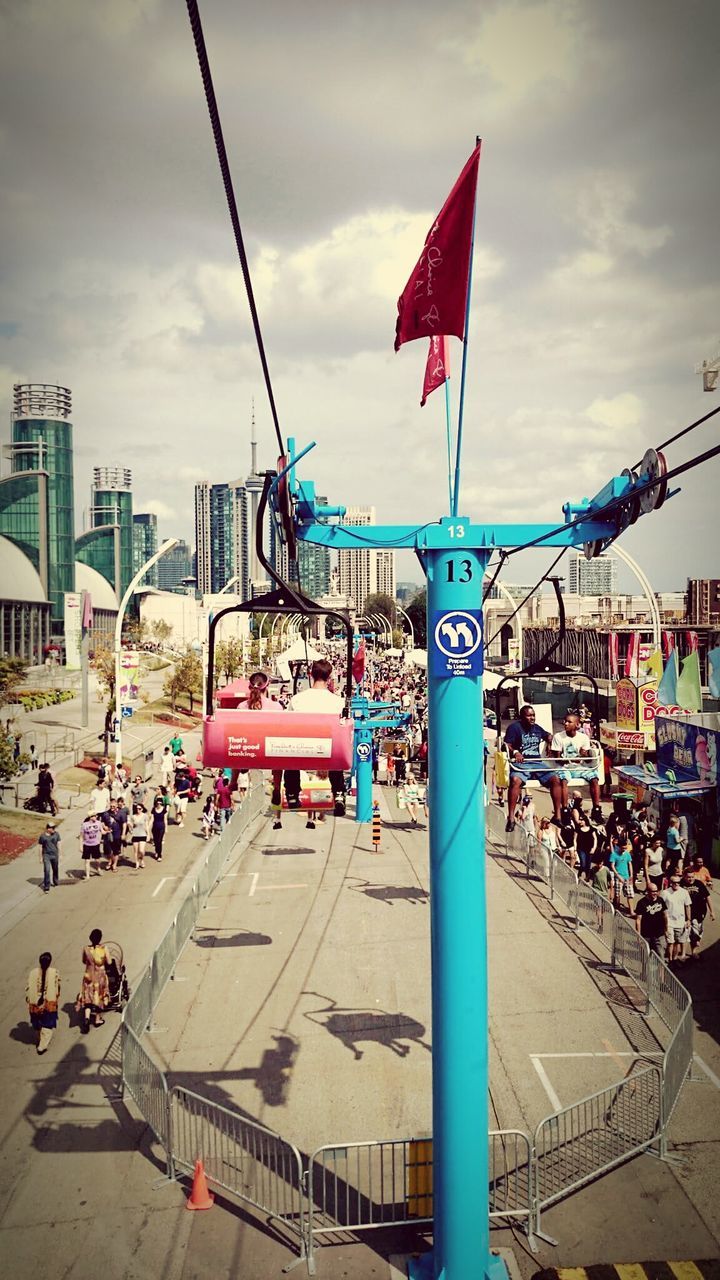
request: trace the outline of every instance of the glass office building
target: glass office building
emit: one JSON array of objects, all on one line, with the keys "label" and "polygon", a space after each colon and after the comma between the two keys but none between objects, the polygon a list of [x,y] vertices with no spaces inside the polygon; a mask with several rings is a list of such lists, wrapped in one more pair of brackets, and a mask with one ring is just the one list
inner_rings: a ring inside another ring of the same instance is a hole
[{"label": "glass office building", "polygon": [[[133,577],[133,508],[130,470],[119,466],[94,468],[91,495],[90,522],[92,531],[109,526],[117,526],[119,530],[119,581],[114,576],[111,580],[119,600],[122,598]],[[93,562],[93,566],[103,572],[99,564]]]},{"label": "glass office building", "polygon": [[5,453],[9,456],[11,474],[0,483],[0,532],[22,549],[37,569],[51,605],[53,624],[63,624],[64,592],[73,591],[75,585],[74,542],[73,430],[71,421],[71,392],[66,388],[50,384],[16,384],[14,388],[12,439]]},{"label": "glass office building", "polygon": [[117,525],[106,525],[85,532],[76,539],[75,554],[77,561],[97,571],[114,588],[119,600],[121,597],[116,585],[120,572],[120,531]]},{"label": "glass office building", "polygon": [[[157,515],[150,513],[133,514],[133,577],[142,567],[158,550],[158,540]],[[158,583],[157,563],[145,575],[144,584],[157,587]]]}]

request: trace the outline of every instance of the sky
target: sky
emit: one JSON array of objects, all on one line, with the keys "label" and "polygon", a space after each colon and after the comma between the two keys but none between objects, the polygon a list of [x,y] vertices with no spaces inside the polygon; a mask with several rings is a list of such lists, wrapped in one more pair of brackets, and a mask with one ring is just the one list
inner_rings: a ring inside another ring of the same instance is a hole
[{"label": "sky", "polygon": [[[720,393],[705,394],[695,366],[720,350],[718,117],[720,8],[713,0],[453,0],[339,5],[332,0],[267,0],[261,5],[199,0],[282,434],[317,446],[300,470],[333,503],[375,505],[379,523],[424,522],[448,513],[445,408],[442,390],[419,406],[427,344],[418,340],[393,353],[396,305],[431,224],[480,135],[481,153],[466,387],[460,513],[481,521],[562,521],[562,504],[598,493],[610,478],[720,403]],[[132,468],[135,511],[156,511],[161,535],[193,538],[193,485],[237,479],[249,471],[253,400],[261,468],[275,465],[277,448],[185,6],[178,0],[0,0],[1,190],[0,401],[10,413],[14,381],[57,382],[72,389],[78,529],[89,500],[92,466],[120,462]],[[719,458],[681,478],[682,493],[624,533],[620,545],[640,562],[656,590],[682,590],[688,577],[720,576]],[[673,467],[718,443],[720,414],[666,450]],[[517,556],[504,579],[532,583],[556,554],[547,549]],[[461,345],[452,340],[451,401],[457,415]],[[398,578],[420,580],[419,568],[408,552],[398,558]]]}]

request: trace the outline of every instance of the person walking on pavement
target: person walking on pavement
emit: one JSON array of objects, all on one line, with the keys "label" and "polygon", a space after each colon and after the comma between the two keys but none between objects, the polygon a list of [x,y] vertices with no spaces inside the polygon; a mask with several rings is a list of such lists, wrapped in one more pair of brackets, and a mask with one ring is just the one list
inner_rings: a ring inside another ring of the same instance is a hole
[{"label": "person walking on pavement", "polygon": [[184,819],[188,804],[191,787],[191,780],[188,772],[186,768],[179,768],[175,775],[175,794],[173,799],[173,803],[175,810],[175,821],[177,826],[184,827]]},{"label": "person walking on pavement", "polygon": [[102,931],[94,928],[89,937],[89,943],[83,948],[82,961],[85,967],[78,1002],[82,1015],[82,1034],[88,1034],[91,1025],[99,1026],[104,1024],[102,1013],[109,1003],[109,988],[107,968],[110,963],[110,956],[106,948],[102,943]]},{"label": "person walking on pavement", "polygon": [[134,804],[129,822],[130,835],[133,849],[135,869],[144,869],[144,859],[148,835],[147,826],[147,812],[141,804]]},{"label": "person walking on pavement", "polygon": [[668,964],[679,961],[683,958],[684,944],[689,941],[691,917],[691,899],[689,894],[681,885],[680,875],[676,873],[670,876],[668,888],[662,891],[661,896],[665,903],[667,908],[670,939],[668,950]]},{"label": "person walking on pavement", "polygon": [[671,941],[666,905],[656,886],[651,880],[647,886],[645,893],[639,900],[635,908],[635,925],[638,932],[647,942],[649,947],[660,959],[664,959],[665,951],[665,943]]},{"label": "person walking on pavement", "polygon": [[42,812],[45,812],[49,808],[50,812],[53,817],[57,815],[57,805],[53,797],[54,785],[54,779],[47,763],[40,763],[37,782],[37,794],[38,802]]},{"label": "person walking on pavement", "polygon": [[153,842],[155,858],[158,862],[162,859],[163,844],[167,828],[167,810],[162,797],[156,797],[151,812],[148,816],[148,837]]},{"label": "person walking on pavement", "polygon": [[58,1008],[61,986],[59,973],[52,965],[52,954],[44,951],[39,958],[38,966],[30,970],[26,986],[26,999],[31,1023],[37,1034],[37,1054],[42,1055],[47,1051],[57,1024]]},{"label": "person walking on pavement", "polygon": [[85,878],[90,878],[91,864],[95,862],[95,871],[96,875],[101,875],[100,858],[102,854],[103,824],[92,808],[90,808],[81,826],[79,839],[82,850],[82,856],[85,867]]},{"label": "person walking on pavement", "polygon": [[691,900],[690,913],[690,955],[695,961],[699,959],[705,919],[708,913],[714,923],[715,917],[710,892],[704,880],[696,876],[692,869],[688,868],[682,875],[682,887],[688,894]]},{"label": "person walking on pavement", "polygon": [[41,853],[41,862],[43,869],[43,892],[48,893],[52,884],[56,888],[59,883],[59,856],[61,839],[54,821],[49,821],[46,825],[45,832],[40,835],[39,842]]},{"label": "person walking on pavement", "polygon": [[175,758],[169,746],[164,749],[160,764],[160,769],[161,785],[169,790],[172,786],[175,772]]}]

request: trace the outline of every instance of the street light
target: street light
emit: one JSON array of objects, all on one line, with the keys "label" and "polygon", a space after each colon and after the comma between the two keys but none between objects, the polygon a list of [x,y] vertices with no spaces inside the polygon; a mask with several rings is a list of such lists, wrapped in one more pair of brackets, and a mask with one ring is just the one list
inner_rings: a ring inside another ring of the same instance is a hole
[{"label": "street light", "polygon": [[122,763],[122,708],[120,704],[121,658],[122,651],[121,644],[122,625],[127,607],[136,588],[141,582],[150,568],[179,542],[178,538],[172,538],[165,541],[157,552],[149,558],[132,579],[123,596],[120,605],[116,621],[114,641],[115,671],[115,712],[116,720],[115,743],[115,762],[117,766]]},{"label": "street light", "polygon": [[384,644],[386,633],[386,627],[389,638],[389,646],[392,647],[392,629],[388,620],[382,613],[378,612],[371,615],[370,616],[373,622],[380,625],[381,638]]},{"label": "street light", "polygon": [[415,649],[415,636],[413,624],[407,612],[396,602],[396,609],[407,621],[410,628],[411,647]]}]

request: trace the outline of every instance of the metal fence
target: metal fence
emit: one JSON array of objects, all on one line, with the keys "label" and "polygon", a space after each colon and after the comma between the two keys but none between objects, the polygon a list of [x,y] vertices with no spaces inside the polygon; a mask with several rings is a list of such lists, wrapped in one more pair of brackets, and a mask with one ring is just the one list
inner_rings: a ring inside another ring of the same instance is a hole
[{"label": "metal fence", "polygon": [[217,882],[227,859],[249,825],[263,810],[265,803],[265,793],[262,784],[249,791],[241,805],[220,833],[210,844],[205,858],[173,920],[157,947],[149,965],[137,983],[125,1011],[125,1019],[138,1036],[149,1027],[153,1011],[165,987],[172,976],[178,960],[192,933],[212,889]]},{"label": "metal fence", "polygon": [[298,1239],[301,1259],[306,1253],[305,1202],[302,1157],[293,1145],[261,1125],[184,1088],[174,1086],[170,1095],[171,1162],[173,1174],[178,1167],[191,1172],[198,1158],[202,1160],[208,1180],[283,1224]]},{"label": "metal fence", "polygon": [[[308,1208],[307,1212],[308,1258],[314,1274],[314,1251],[317,1238],[373,1229],[428,1224],[433,1221],[433,1193],[432,1138],[358,1142],[321,1147],[311,1155],[307,1175]],[[489,1200],[491,1221],[517,1220],[524,1223],[527,1233],[531,1232],[533,1209],[533,1188],[531,1143],[528,1135],[518,1130],[489,1132]]]},{"label": "metal fence", "polygon": [[540,1232],[542,1211],[560,1199],[647,1148],[660,1142],[663,1125],[662,1076],[659,1066],[648,1066],[627,1076],[622,1082],[613,1085],[544,1119],[537,1127],[534,1138],[535,1228]]},{"label": "metal fence", "polygon": [[[314,1152],[305,1171],[298,1148],[251,1119],[179,1086],[169,1089],[167,1078],[140,1043],[161,994],[235,843],[266,804],[263,786],[254,787],[209,851],[175,917],[135,988],[122,1018],[123,1083],[168,1155],[168,1175],[191,1170],[201,1157],[209,1180],[287,1227],[313,1275],[316,1239],[340,1233],[433,1222],[432,1145],[431,1138],[323,1146]],[[525,1227],[531,1242],[545,1208],[654,1144],[664,1154],[666,1129],[692,1061],[693,1016],[689,994],[622,916],[560,859],[523,832],[505,833],[505,812],[492,804],[487,811],[487,831],[494,842],[525,862],[527,873],[540,876],[566,905],[578,923],[592,931],[611,952],[613,967],[629,973],[672,1035],[661,1064],[633,1069],[625,1079],[546,1118],[537,1126],[533,1140],[519,1129],[489,1133],[489,1200],[491,1221],[517,1220]]]},{"label": "metal fence", "polygon": [[168,1175],[170,1175],[170,1154],[171,1148],[169,1098],[166,1077],[147,1052],[127,1022],[122,1023],[122,1065],[123,1085],[134,1101],[155,1135],[164,1147],[168,1160]]},{"label": "metal fence", "polygon": [[649,987],[649,944],[640,936],[633,922],[616,913],[613,924],[612,945],[612,964],[615,969],[622,971],[632,978],[643,993],[645,1004],[644,1012],[648,1012],[650,1007],[648,995]]}]

